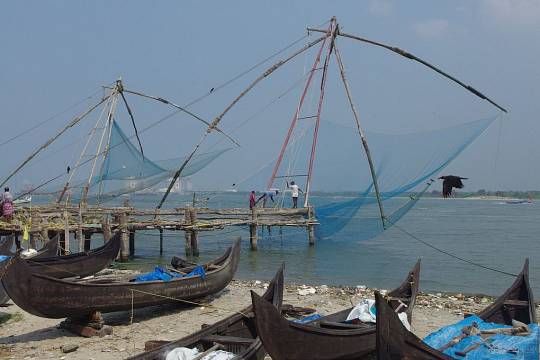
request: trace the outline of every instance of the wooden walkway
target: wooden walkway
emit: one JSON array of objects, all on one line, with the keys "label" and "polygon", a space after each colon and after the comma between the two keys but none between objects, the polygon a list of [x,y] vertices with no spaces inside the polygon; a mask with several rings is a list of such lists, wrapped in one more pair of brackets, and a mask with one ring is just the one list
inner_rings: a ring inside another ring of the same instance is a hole
[{"label": "wooden walkway", "polygon": [[229,226],[249,226],[251,247],[255,250],[257,246],[257,227],[262,226],[286,226],[306,228],[309,245],[315,244],[314,227],[317,223],[312,207],[296,209],[255,208],[252,210],[244,208],[216,209],[191,207],[167,209],[140,209],[129,207],[107,207],[87,206],[83,208],[73,206],[67,207],[61,204],[16,207],[14,217],[9,223],[0,217],[0,235],[11,235],[22,236],[26,227],[30,237],[30,244],[34,248],[37,240],[45,241],[57,233],[61,234],[61,248],[70,253],[69,242],[64,239],[74,238],[78,240],[79,249],[72,249],[72,252],[83,251],[90,249],[92,234],[102,234],[106,241],[110,238],[112,232],[122,231],[122,246],[119,259],[125,261],[135,254],[135,242],[136,230],[158,230],[160,234],[160,253],[163,253],[163,230],[185,232],[187,254],[198,254],[198,232],[203,231],[219,230]]}]

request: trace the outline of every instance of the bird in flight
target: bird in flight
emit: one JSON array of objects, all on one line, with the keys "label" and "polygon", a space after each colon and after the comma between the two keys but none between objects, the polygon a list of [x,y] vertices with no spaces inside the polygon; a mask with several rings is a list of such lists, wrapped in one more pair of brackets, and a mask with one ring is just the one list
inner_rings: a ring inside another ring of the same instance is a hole
[{"label": "bird in flight", "polygon": [[444,198],[447,198],[451,196],[452,192],[452,188],[458,188],[460,189],[464,187],[464,185],[461,180],[465,180],[469,178],[466,178],[452,175],[448,175],[446,176],[442,176],[438,178],[443,180],[443,189],[442,193]]}]

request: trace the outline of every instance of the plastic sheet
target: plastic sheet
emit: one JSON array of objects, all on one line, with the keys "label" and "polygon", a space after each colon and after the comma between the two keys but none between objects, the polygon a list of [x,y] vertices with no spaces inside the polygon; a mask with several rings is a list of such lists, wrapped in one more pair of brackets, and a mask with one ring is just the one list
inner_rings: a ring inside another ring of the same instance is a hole
[{"label": "plastic sheet", "polygon": [[[494,359],[495,360],[537,360],[539,357],[539,344],[540,334],[537,324],[528,324],[531,332],[528,336],[513,336],[500,334],[492,335],[484,340],[478,335],[470,336],[461,340],[458,344],[445,350],[444,353],[457,359],[476,360]],[[479,330],[487,330],[501,328],[512,328],[509,326],[485,322],[477,316],[471,316],[455,324],[443,328],[427,336],[424,340],[428,345],[436,349],[440,348],[453,339],[461,335],[463,327],[471,326],[473,322],[477,322]],[[462,351],[479,342],[481,345],[469,352],[463,357],[455,354],[456,351]]]}]

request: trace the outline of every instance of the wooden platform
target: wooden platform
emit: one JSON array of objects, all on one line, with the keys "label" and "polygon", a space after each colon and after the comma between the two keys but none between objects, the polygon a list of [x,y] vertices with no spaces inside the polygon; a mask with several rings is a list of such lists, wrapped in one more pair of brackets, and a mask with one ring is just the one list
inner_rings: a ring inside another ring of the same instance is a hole
[{"label": "wooden platform", "polygon": [[26,226],[33,244],[37,239],[44,240],[56,233],[60,233],[63,240],[61,247],[69,252],[69,243],[64,240],[74,235],[79,241],[79,250],[73,248],[73,252],[89,249],[92,235],[97,233],[102,234],[106,241],[114,231],[123,231],[123,239],[120,259],[126,261],[130,254],[134,255],[136,230],[158,230],[160,234],[160,252],[163,252],[163,230],[184,232],[186,239],[186,252],[198,253],[198,232],[217,230],[232,226],[245,226],[250,228],[250,238],[252,249],[257,249],[257,227],[262,226],[277,226],[304,227],[307,231],[309,243],[314,245],[314,227],[317,223],[312,207],[296,209],[278,208],[256,208],[252,210],[244,208],[217,209],[192,207],[156,210],[152,209],[139,209],[127,206],[121,207],[105,207],[89,206],[82,208],[54,204],[32,206],[16,207],[14,217],[10,223],[0,218],[0,235],[14,234],[18,237],[22,235]]}]

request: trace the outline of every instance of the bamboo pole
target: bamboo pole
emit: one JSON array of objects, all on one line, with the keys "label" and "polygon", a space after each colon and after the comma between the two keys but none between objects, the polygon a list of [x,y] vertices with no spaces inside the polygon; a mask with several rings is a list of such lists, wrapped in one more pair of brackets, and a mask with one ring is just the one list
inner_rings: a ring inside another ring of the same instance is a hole
[{"label": "bamboo pole", "polygon": [[360,136],[367,158],[375,190],[378,205],[383,228],[386,229],[385,218],[377,177],[373,162],[367,140],[364,132],[360,122],[360,118],[357,110],[352,98],[348,82],[346,78],[345,69],[343,64],[341,55],[336,45],[334,45],[335,51],[334,53],[339,67],[342,80],[351,109],[353,113],[358,132]]},{"label": "bamboo pole", "polygon": [[[373,45],[384,48],[411,60],[415,61],[427,67],[459,85],[480,98],[487,101],[497,108],[506,113],[507,113],[507,110],[471,86],[464,83],[455,77],[443,71],[437,67],[422,59],[412,54],[397,47],[392,46],[376,41],[354,35],[340,32],[337,35],[367,43]],[[313,32],[326,32],[323,29],[307,28],[308,31]]]},{"label": "bamboo pole", "polygon": [[6,177],[0,185],[0,187],[4,185],[19,171],[29,162],[40,152],[47,147],[63,134],[70,128],[77,124],[80,121],[109,98],[109,96],[106,96],[98,102],[98,103],[91,107],[85,112],[81,115],[74,118],[63,128],[55,135],[48,140],[37,149],[28,157],[13,171]]},{"label": "bamboo pole", "polygon": [[331,21],[329,35],[331,40],[325,60],[323,65],[323,69],[321,81],[320,93],[315,126],[313,136],[312,145],[308,168],[308,172],[306,182],[306,189],[304,199],[304,207],[307,207],[309,203],[309,198],[311,187],[311,182],[315,157],[319,126],[320,126],[320,119],[323,103],[325,92],[325,88],[327,77],[328,66],[330,59],[333,50],[337,27],[336,19],[334,16]]},{"label": "bamboo pole", "polygon": [[[111,97],[112,93],[109,95],[108,104],[104,106],[100,114],[97,119],[95,124],[90,133],[75,165],[70,173],[65,185],[56,202],[59,203],[62,201],[63,197],[68,189],[75,174],[81,164],[82,159],[87,150],[88,147],[95,134],[97,129],[102,121],[103,116],[111,101]],[[66,204],[69,203],[69,198],[66,202]]]},{"label": "bamboo pole", "polygon": [[65,243],[63,247],[65,249],[63,249],[65,254],[69,254],[70,252],[70,242],[69,219],[69,215],[67,211],[64,211],[63,216],[64,214],[64,235]]},{"label": "bamboo pole", "polygon": [[[102,152],[101,150],[103,145],[103,141],[107,132],[107,127],[104,127],[96,152],[96,154],[93,159],[92,164],[91,170],[86,184],[83,191],[81,202],[84,207],[87,203],[87,198],[90,185],[95,169],[97,162],[99,157]],[[112,97],[112,101],[110,105],[108,114],[107,119],[107,124],[111,124],[110,123],[113,119],[116,110],[118,90],[113,90]],[[102,155],[106,155],[104,151]]]},{"label": "bamboo pole", "polygon": [[[171,106],[191,116],[205,124],[205,125],[210,126],[210,123],[199,116],[188,110],[170,101],[160,97],[149,95],[144,94],[139,92],[125,89],[123,89],[122,92],[128,93],[139,96],[155,100]],[[240,146],[240,144],[225,132],[219,128],[215,127],[215,130],[219,132],[229,139],[233,143],[238,146]]]}]

